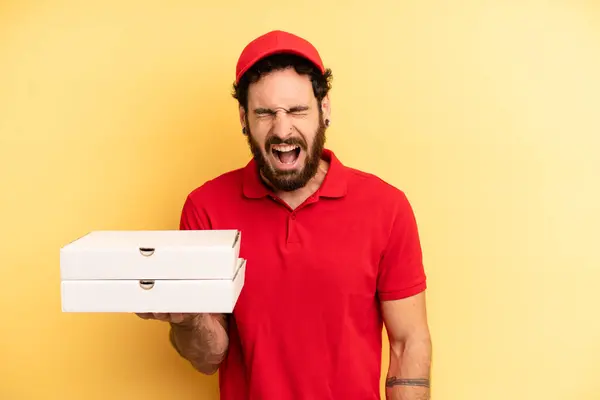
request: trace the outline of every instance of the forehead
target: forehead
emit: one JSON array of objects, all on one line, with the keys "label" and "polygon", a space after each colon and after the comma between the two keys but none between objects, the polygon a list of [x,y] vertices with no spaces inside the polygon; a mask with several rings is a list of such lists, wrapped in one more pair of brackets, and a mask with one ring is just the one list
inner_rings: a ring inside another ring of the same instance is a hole
[{"label": "forehead", "polygon": [[311,82],[309,76],[298,74],[292,67],[284,70],[274,71],[265,75],[257,82],[251,84],[248,90],[248,103],[253,107],[289,107],[300,104],[305,105],[311,105],[315,99]]}]

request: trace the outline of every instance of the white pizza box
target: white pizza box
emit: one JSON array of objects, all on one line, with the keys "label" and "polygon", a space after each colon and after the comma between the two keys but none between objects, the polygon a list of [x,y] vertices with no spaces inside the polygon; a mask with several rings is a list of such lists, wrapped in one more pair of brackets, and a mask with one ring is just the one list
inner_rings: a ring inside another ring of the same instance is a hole
[{"label": "white pizza box", "polygon": [[62,312],[140,313],[154,312],[159,313],[232,313],[234,309],[244,284],[246,267],[246,260],[239,258],[236,273],[232,279],[169,279],[147,280],[143,279],[93,280],[66,280],[61,282]]},{"label": "white pizza box", "polygon": [[142,230],[140,231],[93,231],[62,247],[60,251],[60,262],[61,280],[142,279],[232,279],[237,268],[241,239],[241,232],[236,230]]},{"label": "white pizza box", "polygon": [[241,234],[238,230],[174,230],[170,231],[94,231],[62,247],[60,253],[62,312],[156,312],[231,313],[243,288],[247,261],[239,257]]}]

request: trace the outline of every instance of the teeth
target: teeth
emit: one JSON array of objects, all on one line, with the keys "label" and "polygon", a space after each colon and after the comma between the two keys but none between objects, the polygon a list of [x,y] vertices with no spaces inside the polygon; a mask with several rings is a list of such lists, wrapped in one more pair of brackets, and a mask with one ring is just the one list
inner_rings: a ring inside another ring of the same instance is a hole
[{"label": "teeth", "polygon": [[282,152],[286,152],[294,150],[300,147],[297,145],[288,145],[282,144],[284,145],[274,145],[271,147],[275,150]]}]

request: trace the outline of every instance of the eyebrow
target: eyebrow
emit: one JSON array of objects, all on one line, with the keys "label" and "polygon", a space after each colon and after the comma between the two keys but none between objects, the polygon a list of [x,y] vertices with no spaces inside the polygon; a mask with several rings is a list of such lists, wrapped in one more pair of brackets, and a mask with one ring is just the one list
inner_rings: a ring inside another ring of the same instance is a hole
[{"label": "eyebrow", "polygon": [[271,109],[265,108],[257,108],[253,111],[257,114],[271,114],[275,112]]},{"label": "eyebrow", "polygon": [[301,106],[297,105],[299,106],[295,106],[289,109],[289,112],[292,112],[305,111],[309,110],[309,107],[307,106]]}]

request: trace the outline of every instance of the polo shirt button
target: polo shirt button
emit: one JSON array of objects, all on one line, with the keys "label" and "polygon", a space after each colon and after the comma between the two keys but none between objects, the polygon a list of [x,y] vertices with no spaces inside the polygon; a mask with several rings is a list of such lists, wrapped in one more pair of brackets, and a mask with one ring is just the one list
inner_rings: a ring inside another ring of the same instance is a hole
[{"label": "polo shirt button", "polygon": [[296,218],[296,214],[291,214],[291,217],[289,217],[293,220],[297,219]]}]

